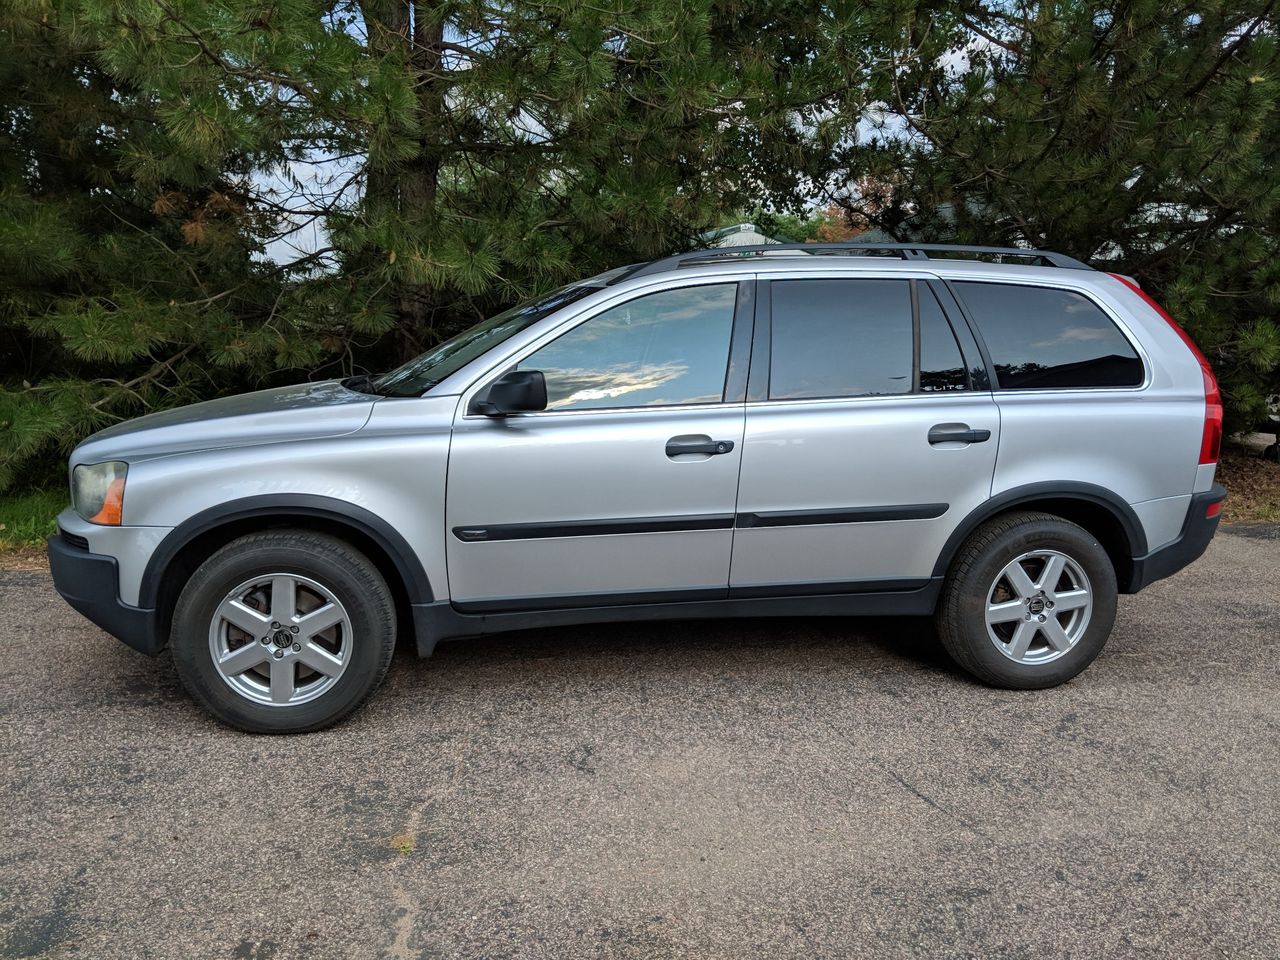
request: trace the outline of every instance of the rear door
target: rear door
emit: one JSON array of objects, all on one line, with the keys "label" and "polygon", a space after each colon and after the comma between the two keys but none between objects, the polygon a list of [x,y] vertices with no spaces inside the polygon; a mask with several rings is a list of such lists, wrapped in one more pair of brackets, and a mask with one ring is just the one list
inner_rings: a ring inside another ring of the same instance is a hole
[{"label": "rear door", "polygon": [[1001,425],[977,348],[965,326],[950,324],[928,277],[830,275],[760,282],[730,587],[736,597],[911,588],[930,576],[945,540],[962,518],[989,497]]},{"label": "rear door", "polygon": [[548,410],[495,420],[469,412],[469,403],[501,370],[464,396],[455,421],[448,468],[446,549],[451,598],[459,608],[477,611],[567,607],[628,602],[717,599],[727,595],[734,508],[742,446],[747,355],[750,349],[752,281],[716,278],[628,296],[514,359],[517,368],[541,370],[547,380]]}]

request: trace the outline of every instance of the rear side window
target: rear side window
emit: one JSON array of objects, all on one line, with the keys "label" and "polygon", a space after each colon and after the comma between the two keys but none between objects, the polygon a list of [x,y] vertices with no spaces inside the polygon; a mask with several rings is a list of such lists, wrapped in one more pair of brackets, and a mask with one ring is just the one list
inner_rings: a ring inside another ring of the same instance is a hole
[{"label": "rear side window", "polygon": [[910,283],[904,280],[857,279],[774,280],[771,284],[771,347],[769,399],[844,397],[911,393],[913,386],[913,328]]},{"label": "rear side window", "polygon": [[1128,340],[1095,303],[1077,292],[1049,288],[984,282],[963,281],[953,284],[974,317],[993,362],[1001,389],[1046,389],[1128,387],[1141,385],[1145,376],[1142,363]]}]

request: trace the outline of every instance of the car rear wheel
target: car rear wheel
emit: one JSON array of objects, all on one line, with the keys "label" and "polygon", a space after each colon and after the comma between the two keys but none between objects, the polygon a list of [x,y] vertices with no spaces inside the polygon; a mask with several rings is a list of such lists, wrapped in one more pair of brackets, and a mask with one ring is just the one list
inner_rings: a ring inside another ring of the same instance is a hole
[{"label": "car rear wheel", "polygon": [[1114,568],[1103,546],[1084,529],[1054,515],[1018,512],[982,525],[962,546],[945,581],[939,610],[938,629],[943,646],[963,669],[991,685],[1014,689],[1034,689],[1058,685],[1077,675],[1101,652],[1115,620],[1117,590]]},{"label": "car rear wheel", "polygon": [[308,531],[274,531],[242,537],[217,551],[191,576],[175,608],[170,644],[176,669],[191,695],[223,722],[251,732],[284,733],[316,730],[340,720],[362,703],[382,681],[390,663],[396,632],[394,601],[377,568],[362,554],[340,539]]}]

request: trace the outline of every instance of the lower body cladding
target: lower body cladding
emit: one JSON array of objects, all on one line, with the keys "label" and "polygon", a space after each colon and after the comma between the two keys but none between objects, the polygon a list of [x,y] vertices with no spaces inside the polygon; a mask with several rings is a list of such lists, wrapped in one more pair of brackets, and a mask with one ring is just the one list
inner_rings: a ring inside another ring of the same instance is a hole
[{"label": "lower body cladding", "polygon": [[[630,594],[519,598],[458,604],[447,600],[411,606],[416,645],[420,655],[429,655],[438,641],[524,629],[633,620],[694,619],[775,616],[888,616],[933,614],[943,582],[941,576],[909,580],[832,583]],[[155,657],[167,643],[160,611],[127,605],[120,600],[118,567],[115,557],[92,553],[73,538],[56,535],[47,542],[54,587],[70,605],[94,623],[138,651]],[[1117,572],[1126,592],[1132,593],[1185,567],[1203,554],[1217,530],[1225,490],[1216,484],[1212,490],[1193,495],[1180,534],[1174,541],[1144,556],[1130,558],[1128,570]]]},{"label": "lower body cladding", "polygon": [[643,594],[518,599],[461,604],[446,601],[413,607],[418,652],[429,656],[438,641],[536,628],[640,620],[714,619],[742,617],[869,616],[932,615],[942,584],[942,577],[915,580],[834,584],[786,585],[787,595],[767,595],[767,588],[679,591]]}]

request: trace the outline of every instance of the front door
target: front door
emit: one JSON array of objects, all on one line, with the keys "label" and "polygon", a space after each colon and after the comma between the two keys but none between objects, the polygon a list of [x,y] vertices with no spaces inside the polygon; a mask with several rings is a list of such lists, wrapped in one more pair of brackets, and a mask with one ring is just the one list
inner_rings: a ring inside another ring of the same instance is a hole
[{"label": "front door", "polygon": [[519,369],[542,370],[547,382],[548,410],[496,419],[469,413],[466,394],[456,417],[449,458],[446,515],[447,562],[451,597],[457,608],[472,612],[721,598],[727,594],[735,502],[744,426],[744,406],[728,375],[733,344],[749,345],[741,324],[750,325],[750,282],[702,282],[637,295],[609,306],[514,360]]},{"label": "front door", "polygon": [[928,281],[897,278],[814,278],[761,282],[755,353],[753,357],[731,582],[734,596],[761,596],[911,588],[928,578],[949,534],[966,515],[989,497],[999,437],[999,416],[968,328],[951,327]]}]

